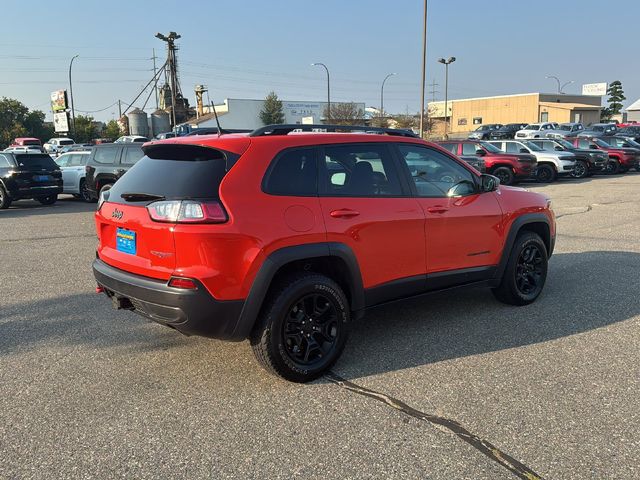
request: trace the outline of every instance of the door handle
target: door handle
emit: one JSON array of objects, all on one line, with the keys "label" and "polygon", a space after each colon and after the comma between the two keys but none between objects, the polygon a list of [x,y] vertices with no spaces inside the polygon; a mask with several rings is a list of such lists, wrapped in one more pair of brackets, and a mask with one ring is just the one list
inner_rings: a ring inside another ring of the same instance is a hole
[{"label": "door handle", "polygon": [[357,211],[349,209],[337,209],[339,210],[334,210],[330,212],[330,216],[334,218],[349,218],[354,217],[359,215],[361,214]]},{"label": "door handle", "polygon": [[427,208],[427,212],[432,213],[442,214],[447,212],[448,210],[449,209],[443,206],[432,206],[434,207],[429,207]]}]

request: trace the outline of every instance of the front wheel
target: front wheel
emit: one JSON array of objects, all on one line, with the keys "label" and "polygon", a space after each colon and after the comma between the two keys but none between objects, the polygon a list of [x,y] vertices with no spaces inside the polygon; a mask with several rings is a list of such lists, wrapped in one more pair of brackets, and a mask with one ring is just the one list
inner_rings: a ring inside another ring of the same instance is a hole
[{"label": "front wheel", "polygon": [[548,257],[546,247],[540,236],[532,232],[522,232],[516,239],[512,248],[500,285],[492,290],[495,297],[500,301],[507,304],[520,306],[529,304],[535,301],[542,291],[546,280],[548,265]]},{"label": "front wheel", "polygon": [[0,187],[0,209],[5,209],[9,208],[12,202],[12,200],[9,196],[5,189],[1,184]]},{"label": "front wheel", "polygon": [[344,293],[338,284],[329,278],[318,274],[306,273],[288,276],[266,301],[266,306],[263,310],[250,338],[252,349],[257,360],[266,370],[285,379],[296,382],[306,382],[317,378],[330,369],[342,352],[347,339],[350,316],[349,304]]},{"label": "front wheel", "polygon": [[56,203],[57,199],[57,195],[47,195],[49,196],[39,197],[37,199],[38,203],[39,202],[43,205],[52,205]]},{"label": "front wheel", "polygon": [[536,178],[538,182],[543,183],[551,183],[555,181],[557,176],[557,173],[555,169],[552,165],[543,164],[537,167],[536,174]]},{"label": "front wheel", "polygon": [[605,168],[605,172],[608,174],[617,174],[619,171],[620,167],[618,161],[616,160],[610,159]]},{"label": "front wheel", "polygon": [[589,176],[589,171],[587,163],[583,161],[577,161],[574,169],[571,175],[575,178],[584,178],[588,176]]},{"label": "front wheel", "polygon": [[515,175],[511,169],[507,167],[499,167],[493,170],[491,174],[495,176],[500,180],[500,184],[505,185],[512,185],[515,179]]}]

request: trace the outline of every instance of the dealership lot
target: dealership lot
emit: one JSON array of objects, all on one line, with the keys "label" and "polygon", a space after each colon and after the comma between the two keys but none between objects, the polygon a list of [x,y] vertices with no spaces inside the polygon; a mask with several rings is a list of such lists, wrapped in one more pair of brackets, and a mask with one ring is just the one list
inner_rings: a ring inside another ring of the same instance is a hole
[{"label": "dealership lot", "polygon": [[[186,337],[130,313],[112,311],[106,298],[96,295],[90,266],[96,244],[91,211],[96,207],[63,196],[52,208],[28,200],[0,213],[0,247],[3,269],[0,282],[0,477],[39,478],[117,477],[242,478],[514,478],[513,473],[449,431],[344,388],[326,378],[308,385],[289,384],[258,369],[247,343],[236,344]],[[424,413],[451,419],[544,478],[637,478],[640,473],[639,421],[640,339],[640,173],[560,182],[547,186],[525,185],[553,197],[559,234],[546,288],[538,302],[521,309],[498,304],[486,290],[448,292],[375,309],[354,325],[351,339],[334,372],[342,378],[399,400]]]}]

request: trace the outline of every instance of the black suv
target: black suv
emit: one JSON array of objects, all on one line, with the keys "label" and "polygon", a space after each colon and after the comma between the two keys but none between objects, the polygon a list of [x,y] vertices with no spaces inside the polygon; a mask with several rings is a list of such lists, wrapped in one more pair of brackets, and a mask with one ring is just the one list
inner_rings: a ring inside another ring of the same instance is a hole
[{"label": "black suv", "polygon": [[5,152],[0,152],[0,209],[7,209],[13,201],[23,199],[35,199],[44,205],[50,205],[56,202],[58,194],[62,193],[63,189],[62,173],[58,166],[48,154],[20,154]]},{"label": "black suv", "polygon": [[493,140],[506,139],[511,139],[515,138],[515,134],[518,130],[522,130],[528,124],[520,123],[511,123],[502,126],[499,128],[490,132],[489,138]]},{"label": "black suv", "polygon": [[587,149],[576,147],[571,143],[563,139],[533,139],[528,141],[534,144],[546,151],[566,151],[574,154],[576,158],[576,164],[572,176],[576,178],[584,178],[592,175],[597,172],[604,172],[608,159],[608,154],[602,150]]},{"label": "black suv", "polygon": [[89,194],[94,201],[98,199],[101,190],[109,188],[140,159],[144,156],[141,143],[113,143],[111,144],[101,144],[93,147],[86,165],[86,184]]}]

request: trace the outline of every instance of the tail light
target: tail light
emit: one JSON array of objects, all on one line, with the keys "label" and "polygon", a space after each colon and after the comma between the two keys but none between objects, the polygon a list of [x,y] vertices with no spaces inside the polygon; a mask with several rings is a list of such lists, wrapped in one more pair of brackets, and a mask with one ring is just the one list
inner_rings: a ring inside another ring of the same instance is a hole
[{"label": "tail light", "polygon": [[152,220],[159,222],[178,223],[225,223],[228,219],[227,215],[221,204],[217,201],[172,200],[153,202],[146,207]]},{"label": "tail light", "polygon": [[184,289],[197,289],[197,285],[195,281],[191,279],[182,277],[171,277],[168,283],[169,288],[170,287]]}]

